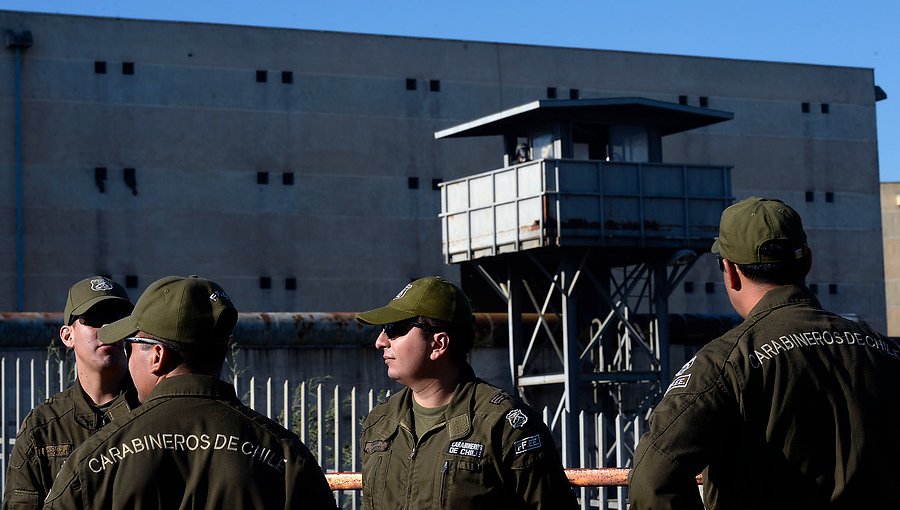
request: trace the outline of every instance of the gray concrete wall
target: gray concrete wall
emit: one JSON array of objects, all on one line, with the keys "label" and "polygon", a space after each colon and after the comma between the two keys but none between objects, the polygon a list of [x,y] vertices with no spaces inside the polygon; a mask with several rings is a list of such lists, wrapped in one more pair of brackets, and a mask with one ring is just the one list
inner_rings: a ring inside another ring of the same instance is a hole
[{"label": "gray concrete wall", "polygon": [[[735,196],[764,195],[784,198],[803,214],[816,256],[810,282],[818,284],[824,305],[837,311],[856,314],[883,332],[886,325],[879,200],[873,71],[869,69],[249,27],[109,19],[0,11],[0,29],[31,30],[35,41],[23,59],[25,186],[25,310],[60,311],[67,287],[88,274],[105,273],[120,281],[137,276],[131,297],[165,274],[200,274],[221,282],[242,311],[354,311],[380,305],[412,278],[431,273],[458,279],[457,268],[444,266],[440,252],[439,199],[431,180],[455,178],[500,167],[502,146],[498,138],[434,141],[434,131],[546,96],[548,87],[556,87],[559,98],[577,88],[581,97],[641,96],[675,103],[684,94],[692,106],[705,96],[711,108],[734,112],[735,120],[664,139],[663,161],[732,165]],[[15,252],[12,51],[0,52],[0,141],[0,228],[0,311],[16,307]],[[696,285],[694,294],[674,293],[672,311],[725,313],[729,309],[712,261],[702,262],[686,279]],[[137,196],[125,186],[121,175],[125,167],[136,168]],[[108,168],[104,194],[94,183],[94,167]],[[121,62],[134,62],[135,75],[122,75]],[[293,71],[293,84],[281,84],[281,71]],[[94,74],[97,60],[107,62],[107,74]],[[269,172],[269,185],[256,184],[259,171]],[[268,82],[256,83],[256,70],[268,70]],[[294,185],[282,185],[283,172],[294,172]],[[408,189],[408,177],[419,177],[420,189]],[[296,278],[297,290],[285,290],[285,278]],[[260,289],[260,276],[271,277],[271,289]],[[440,92],[429,91],[429,80],[440,80]],[[406,79],[416,79],[417,91],[406,91]],[[705,282],[713,283],[714,294],[705,294]],[[837,294],[828,294],[828,284],[837,284]],[[801,113],[802,102],[810,103],[810,113]]]}]

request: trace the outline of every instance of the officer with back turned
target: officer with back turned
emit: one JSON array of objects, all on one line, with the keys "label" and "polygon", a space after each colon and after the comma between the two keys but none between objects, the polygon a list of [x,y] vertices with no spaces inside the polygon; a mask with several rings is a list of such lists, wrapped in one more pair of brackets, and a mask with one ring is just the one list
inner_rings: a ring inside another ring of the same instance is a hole
[{"label": "officer with back turned", "polygon": [[[650,429],[641,439],[635,453],[629,496],[632,509],[743,509],[835,509],[896,507],[900,498],[900,440],[900,346],[863,325],[826,311],[804,283],[813,259],[799,214],[780,200],[749,198],[727,208],[721,215],[719,235],[713,246],[732,307],[745,319],[739,326],[702,348],[676,375],[661,402],[650,417]],[[694,476],[704,471],[702,503]]]},{"label": "officer with back turned", "polygon": [[238,509],[331,509],[337,507],[321,468],[297,436],[240,403],[232,385],[220,378],[231,334],[239,314],[221,286],[204,278],[172,276],[153,282],[142,295],[130,316],[101,328],[98,339],[105,344],[125,342],[130,372],[142,404],[128,415],[100,431],[76,450],[58,475],[45,504],[45,508]]}]

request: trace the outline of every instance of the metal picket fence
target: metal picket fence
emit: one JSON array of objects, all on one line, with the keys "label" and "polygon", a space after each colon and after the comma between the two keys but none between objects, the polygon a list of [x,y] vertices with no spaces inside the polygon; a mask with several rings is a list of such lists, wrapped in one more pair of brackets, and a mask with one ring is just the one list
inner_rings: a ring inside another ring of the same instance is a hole
[{"label": "metal picket fence", "polygon": [[[313,453],[326,473],[359,472],[361,468],[358,439],[362,420],[379,401],[391,394],[388,389],[362,389],[342,386],[329,377],[311,378],[299,381],[279,380],[233,371],[230,377],[238,395],[246,405],[295,432]],[[0,417],[3,425],[0,440],[1,482],[5,488],[7,464],[19,425],[31,408],[73,383],[75,374],[71,360],[51,360],[37,356],[30,358],[0,358]],[[598,414],[581,413],[573,419],[578,419],[579,444],[591,446],[581,449],[578,459],[562,458],[566,468],[615,468],[628,466],[641,431],[642,420]],[[622,509],[626,507],[627,492],[623,482],[612,482],[599,486],[576,486],[582,508]],[[340,507],[354,510],[360,506],[359,490],[339,490],[334,492]],[[543,411],[544,420],[555,431],[564,431],[563,420],[571,419],[566,413],[559,414],[555,423],[546,407]],[[562,447],[569,438],[557,432],[558,443]]]}]

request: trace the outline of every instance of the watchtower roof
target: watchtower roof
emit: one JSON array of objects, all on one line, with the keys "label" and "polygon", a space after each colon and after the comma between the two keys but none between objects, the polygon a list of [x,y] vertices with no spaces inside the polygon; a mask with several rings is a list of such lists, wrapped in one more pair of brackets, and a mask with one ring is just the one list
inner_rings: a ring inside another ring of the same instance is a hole
[{"label": "watchtower roof", "polygon": [[540,125],[568,122],[579,124],[607,125],[612,124],[638,124],[658,127],[663,136],[714,124],[733,119],[733,114],[728,112],[636,97],[618,98],[576,99],[546,99],[531,102],[436,132],[435,139],[499,135],[516,135]]}]

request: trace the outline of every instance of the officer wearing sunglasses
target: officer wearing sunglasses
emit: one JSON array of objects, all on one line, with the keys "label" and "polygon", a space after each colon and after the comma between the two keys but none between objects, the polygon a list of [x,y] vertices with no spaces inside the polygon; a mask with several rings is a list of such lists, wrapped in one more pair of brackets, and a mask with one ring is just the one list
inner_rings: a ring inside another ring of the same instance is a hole
[{"label": "officer wearing sunglasses", "polygon": [[525,404],[475,376],[466,358],[474,343],[474,319],[468,299],[459,288],[441,277],[426,277],[408,284],[386,306],[356,315],[359,322],[382,327],[374,345],[381,351],[388,376],[406,387],[373,409],[364,422],[361,440],[363,447],[363,509],[387,508],[506,509],[531,508],[574,508],[577,501],[565,476],[555,444],[540,416]]},{"label": "officer wearing sunglasses", "polygon": [[64,462],[71,452],[108,422],[125,414],[138,403],[128,371],[122,344],[105,345],[98,342],[98,331],[101,326],[127,316],[134,308],[125,290],[121,285],[101,276],[94,276],[78,282],[69,289],[64,314],[64,323],[58,334],[66,348],[74,352],[78,379],[71,387],[52,397],[29,413],[22,424],[11,453],[3,502],[3,509],[39,508]]}]

